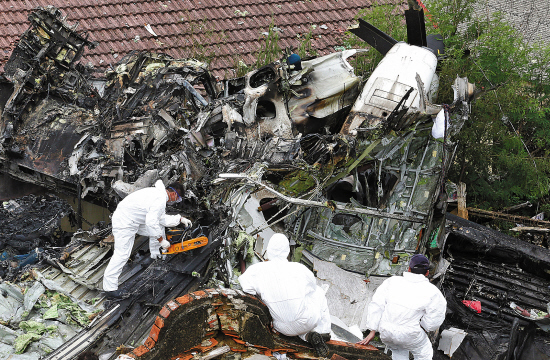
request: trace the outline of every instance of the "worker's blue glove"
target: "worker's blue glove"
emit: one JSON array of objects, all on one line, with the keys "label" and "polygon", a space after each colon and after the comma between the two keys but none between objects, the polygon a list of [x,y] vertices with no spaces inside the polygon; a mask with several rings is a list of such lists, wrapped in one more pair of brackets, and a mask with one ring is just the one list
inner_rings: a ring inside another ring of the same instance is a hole
[{"label": "worker's blue glove", "polygon": [[182,216],[180,220],[181,224],[183,224],[187,229],[187,227],[191,227],[192,226],[192,222],[188,219]]}]

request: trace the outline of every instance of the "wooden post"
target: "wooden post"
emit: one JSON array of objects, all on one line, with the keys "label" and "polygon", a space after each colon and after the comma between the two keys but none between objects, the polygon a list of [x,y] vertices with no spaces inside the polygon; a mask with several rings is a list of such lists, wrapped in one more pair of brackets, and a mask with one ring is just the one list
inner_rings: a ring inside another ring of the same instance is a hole
[{"label": "wooden post", "polygon": [[468,220],[468,211],[466,207],[466,184],[460,181],[457,193],[458,212],[458,216],[467,220]]}]

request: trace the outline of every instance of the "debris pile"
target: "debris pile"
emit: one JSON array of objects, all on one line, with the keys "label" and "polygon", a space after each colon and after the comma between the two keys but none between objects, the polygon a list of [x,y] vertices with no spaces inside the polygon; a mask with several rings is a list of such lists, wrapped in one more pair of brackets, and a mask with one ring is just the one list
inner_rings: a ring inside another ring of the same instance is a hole
[{"label": "debris pile", "polygon": [[94,308],[93,304],[75,303],[70,298],[63,294],[47,288],[40,280],[33,280],[33,274],[39,278],[40,274],[36,272],[31,272],[25,281],[16,284],[8,282],[0,283],[0,335],[0,357],[8,359],[10,355],[26,353],[25,360],[37,359],[47,355],[69,340],[89,324],[100,310]]},{"label": "debris pile", "polygon": [[448,313],[443,328],[462,329],[465,333],[461,347],[456,346],[454,358],[469,358],[477,354],[483,358],[493,358],[497,356],[509,356],[515,353],[530,354],[529,359],[547,359],[550,349],[547,333],[550,329],[550,253],[542,247],[533,245],[447,213],[447,237],[442,260],[440,261],[441,287],[447,299]]},{"label": "debris pile", "polygon": [[[112,360],[116,346],[145,343],[132,352],[142,359],[161,357],[192,359],[193,352],[220,351],[227,343],[232,353],[223,357],[236,360],[239,352],[278,352],[293,358],[310,358],[303,346],[271,332],[262,304],[238,292],[224,291],[181,296],[202,286],[239,287],[236,280],[247,264],[262,260],[268,241],[275,232],[284,232],[291,241],[293,254],[314,267],[322,266],[325,285],[331,286],[331,275],[363,283],[363,275],[373,278],[403,273],[413,253],[430,252],[435,260],[441,254],[439,280],[448,297],[451,311],[444,342],[456,336],[471,341],[460,329],[477,329],[482,336],[513,330],[510,341],[492,345],[518,349],[518,325],[522,334],[530,333],[533,322],[544,320],[548,295],[548,256],[528,247],[506,245],[489,236],[471,246],[460,246],[461,236],[471,237],[473,233],[445,230],[446,177],[456,146],[454,139],[467,120],[475,87],[459,76],[452,86],[454,98],[451,104],[437,105],[439,52],[426,46],[424,33],[411,34],[410,44],[398,42],[361,21],[355,32],[385,56],[367,80],[356,75],[348,59],[363,50],[346,50],[313,59],[296,59],[295,53],[237,78],[216,82],[203,62],[147,52],[131,52],[101,75],[77,62],[85,48],[96,45],[66,22],[56,7],[39,8],[29,16],[31,25],[10,57],[0,87],[6,101],[0,121],[0,169],[14,177],[114,209],[128,193],[162,180],[165,184],[180,180],[186,192],[182,202],[168,206],[167,210],[190,218],[196,226],[191,231],[209,238],[206,246],[154,260],[149,257],[147,239],[137,237],[129,263],[122,270],[120,289],[125,298],[87,325],[86,319],[106,304],[100,296],[102,275],[111,254],[112,242],[107,224],[66,236],[56,230],[60,219],[72,212],[55,197],[30,197],[4,204],[0,236],[3,272],[11,278],[30,261],[44,259],[35,270],[41,275],[37,290],[23,292],[14,284],[4,283],[11,314],[3,328],[15,353],[15,339],[21,336],[16,350],[42,354],[37,338],[54,338],[49,359],[69,359],[90,348]],[[69,326],[69,318],[86,327],[68,341],[48,326]],[[350,360],[365,357],[355,346],[332,344]],[[481,302],[481,314],[463,305],[462,300]],[[343,312],[342,317],[357,325],[362,317]],[[335,298],[349,289],[335,287],[326,293]],[[65,297],[48,292],[47,288],[69,297],[81,310],[67,305]],[[31,307],[24,299],[39,291]],[[260,313],[244,311],[251,301]],[[384,358],[382,353],[373,352],[370,359]],[[482,326],[471,326],[475,315]]]},{"label": "debris pile", "polygon": [[67,202],[53,195],[38,196],[30,195],[21,198],[4,202],[0,211],[0,278],[11,280],[26,266],[34,264],[43,259],[46,253],[56,254],[54,248],[64,247],[70,239],[70,235],[64,233],[60,227],[61,221],[64,217],[73,215],[73,210]]}]

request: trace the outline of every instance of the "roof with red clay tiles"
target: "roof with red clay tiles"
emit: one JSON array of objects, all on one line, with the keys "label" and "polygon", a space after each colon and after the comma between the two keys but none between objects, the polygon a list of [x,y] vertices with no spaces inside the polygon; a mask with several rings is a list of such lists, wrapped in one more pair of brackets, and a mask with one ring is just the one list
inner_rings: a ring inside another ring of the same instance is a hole
[{"label": "roof with red clay tiles", "polygon": [[[255,55],[271,22],[279,29],[279,48],[291,47],[296,48],[300,42],[300,37],[312,30],[313,37],[312,45],[321,56],[335,51],[334,47],[342,44],[342,35],[361,9],[369,7],[374,0],[173,0],[169,1],[129,0],[0,0],[0,67],[8,59],[20,35],[29,27],[28,14],[38,6],[52,5],[60,9],[69,25],[78,24],[77,32],[89,34],[89,40],[100,43],[94,50],[86,49],[80,62],[86,63],[90,62],[98,68],[105,68],[132,50],[143,50],[166,53],[176,58],[201,57],[210,59],[210,68],[216,74],[223,76],[224,72],[235,67],[236,63],[240,60],[249,65],[255,63]],[[381,0],[377,3],[393,3],[405,9],[406,0]],[[152,35],[147,29],[147,24],[157,36]],[[228,77],[235,75],[228,72]]]}]

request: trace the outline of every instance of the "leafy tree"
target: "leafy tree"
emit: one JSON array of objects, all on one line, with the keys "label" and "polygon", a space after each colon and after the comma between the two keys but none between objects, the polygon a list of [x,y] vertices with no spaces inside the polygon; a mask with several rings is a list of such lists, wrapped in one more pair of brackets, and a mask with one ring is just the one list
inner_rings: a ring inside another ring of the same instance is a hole
[{"label": "leafy tree", "polygon": [[[444,40],[446,56],[439,64],[440,70],[439,103],[452,103],[453,97],[452,84],[457,76],[466,76],[481,91],[472,106],[471,116],[459,136],[459,145],[449,177],[454,182],[463,182],[467,183],[469,205],[495,210],[527,200],[549,203],[550,143],[550,48],[541,44],[529,44],[524,41],[520,33],[504,21],[500,13],[488,15],[486,11],[474,12],[474,5],[484,5],[480,0],[430,0],[425,2],[429,10],[426,27],[428,33],[442,34]],[[406,28],[403,12],[391,5],[375,5],[361,12],[357,15],[401,42],[406,39]],[[354,65],[359,73],[366,77],[372,72],[382,56],[372,48],[363,58],[359,58]],[[345,42],[346,47],[370,47],[350,33]],[[547,204],[543,209],[550,208]]]},{"label": "leafy tree", "polygon": [[459,136],[459,146],[450,177],[455,182],[466,182],[468,189],[468,200],[471,205],[495,210],[527,200],[544,202],[549,192],[550,159],[547,154],[550,149],[550,111],[548,98],[550,91],[548,84],[550,47],[539,44],[528,44],[517,30],[503,20],[502,14],[496,13],[486,16],[486,12],[481,11],[485,17],[476,16],[472,8],[478,0],[462,0],[454,1],[432,0],[428,4],[432,17],[437,23],[437,30],[432,26],[429,31],[443,34],[448,57],[441,62],[439,102],[452,102],[451,83],[457,75],[468,77],[482,92],[473,104],[470,119]]}]

